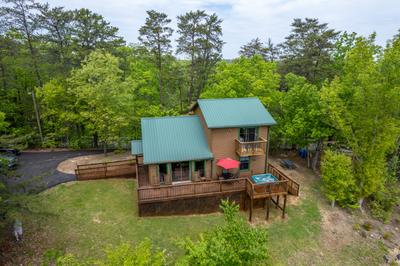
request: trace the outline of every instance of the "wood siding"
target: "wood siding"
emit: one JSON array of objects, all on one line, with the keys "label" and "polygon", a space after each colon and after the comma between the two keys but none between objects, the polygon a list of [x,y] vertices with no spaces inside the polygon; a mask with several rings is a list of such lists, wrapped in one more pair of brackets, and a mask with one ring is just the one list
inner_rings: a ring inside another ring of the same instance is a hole
[{"label": "wood siding", "polygon": [[[237,139],[239,135],[239,128],[223,128],[219,129],[211,129],[211,137],[212,143],[211,150],[214,156],[214,160],[213,165],[214,169],[213,174],[213,178],[216,179],[222,173],[222,169],[216,166],[217,161],[222,158],[227,157],[234,159],[239,160],[239,156],[237,154],[235,150],[235,139]],[[253,174],[259,174],[264,173],[265,169],[265,163],[266,155],[252,156],[250,158],[250,167],[248,171],[240,171],[240,177],[249,176]],[[264,126],[265,127],[259,127],[258,135],[268,140],[268,127]]]},{"label": "wood siding", "polygon": [[207,124],[206,123],[203,115],[199,107],[198,107],[194,110],[194,114],[199,116],[202,126],[204,130],[205,136],[206,136],[209,147],[212,153],[212,130],[208,128]]}]

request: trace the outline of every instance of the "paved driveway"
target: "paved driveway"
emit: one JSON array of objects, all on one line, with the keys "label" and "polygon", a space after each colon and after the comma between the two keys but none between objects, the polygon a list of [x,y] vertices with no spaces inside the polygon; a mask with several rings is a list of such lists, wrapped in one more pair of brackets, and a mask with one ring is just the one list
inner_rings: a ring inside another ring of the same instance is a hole
[{"label": "paved driveway", "polygon": [[75,174],[68,174],[57,171],[57,167],[59,163],[69,158],[91,154],[101,153],[98,151],[58,151],[56,152],[24,152],[18,157],[19,165],[12,176],[4,178],[6,185],[9,186],[12,191],[17,192],[38,192],[65,182],[76,180]]}]

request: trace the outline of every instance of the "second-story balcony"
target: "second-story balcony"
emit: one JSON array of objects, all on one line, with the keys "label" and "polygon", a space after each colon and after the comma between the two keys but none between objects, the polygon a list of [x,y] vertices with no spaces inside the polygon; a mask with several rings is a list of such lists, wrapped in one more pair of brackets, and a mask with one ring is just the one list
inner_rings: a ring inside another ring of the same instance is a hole
[{"label": "second-story balcony", "polygon": [[267,140],[263,137],[259,137],[257,140],[253,141],[241,141],[237,139],[235,139],[235,144],[236,142],[235,149],[237,154],[242,157],[251,156],[255,156],[264,155],[266,151]]}]

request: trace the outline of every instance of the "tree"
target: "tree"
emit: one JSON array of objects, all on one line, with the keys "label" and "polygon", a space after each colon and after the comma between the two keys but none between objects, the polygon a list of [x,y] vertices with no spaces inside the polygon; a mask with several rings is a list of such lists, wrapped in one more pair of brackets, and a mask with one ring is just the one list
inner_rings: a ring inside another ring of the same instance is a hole
[{"label": "tree", "polygon": [[259,263],[265,264],[268,257],[267,242],[267,231],[264,229],[250,226],[243,218],[239,216],[239,206],[228,201],[222,201],[220,206],[224,213],[225,222],[222,226],[218,226],[214,229],[207,232],[200,236],[200,241],[194,242],[188,238],[180,244],[185,249],[185,255],[178,264],[183,265],[256,265]]},{"label": "tree", "polygon": [[145,23],[139,30],[139,41],[154,54],[154,60],[158,69],[158,80],[160,103],[163,107],[164,102],[163,73],[163,65],[162,58],[164,54],[169,54],[171,49],[171,42],[170,38],[173,32],[173,30],[168,25],[171,21],[165,13],[161,13],[154,10],[147,11],[147,16]]},{"label": "tree", "polygon": [[46,4],[40,7],[40,14],[39,18],[42,26],[46,31],[42,37],[44,41],[50,43],[49,52],[54,58],[53,60],[58,63],[63,71],[64,72],[69,69],[71,63],[70,60],[72,32],[73,12],[69,11],[65,11],[63,7],[58,7],[50,8],[48,4]]},{"label": "tree", "polygon": [[337,202],[344,207],[353,207],[357,203],[356,194],[356,184],[352,166],[352,161],[350,157],[344,154],[339,153],[331,150],[326,150],[324,154],[323,160],[321,166],[321,170],[323,182],[324,190],[326,196],[331,202],[333,207],[336,201]]},{"label": "tree", "polygon": [[331,55],[335,46],[335,41],[339,33],[330,28],[329,30],[327,23],[319,23],[318,19],[313,19],[307,18],[303,21],[302,19],[294,19],[294,21],[291,25],[292,27],[292,32],[281,45],[282,52],[280,68],[283,73],[286,74],[290,72],[306,77],[308,81],[314,84],[320,84],[326,79],[331,79],[335,73],[332,66],[333,62]]},{"label": "tree", "polygon": [[263,44],[259,38],[254,38],[256,39],[253,39],[247,44],[241,47],[240,52],[239,50],[239,55],[249,58],[250,58],[256,55],[260,55],[262,57],[266,60],[267,58],[268,48]]},{"label": "tree", "polygon": [[72,37],[72,48],[77,50],[77,55],[75,55],[75,65],[79,65],[81,61],[89,54],[96,49],[104,49],[111,52],[118,47],[124,44],[123,38],[118,36],[118,28],[112,26],[102,16],[87,9],[82,8],[78,10],[73,10]]},{"label": "tree", "polygon": [[133,115],[132,96],[129,92],[127,84],[121,81],[122,72],[119,68],[119,63],[117,58],[108,53],[98,50],[91,53],[88,58],[84,61],[82,67],[73,71],[69,80],[71,88],[76,96],[76,104],[82,117],[86,120],[85,125],[91,133],[98,136],[104,147],[104,152],[106,154],[107,144],[113,141],[119,141],[119,137],[125,134],[129,129],[131,121]]},{"label": "tree", "polygon": [[395,149],[400,132],[399,115],[400,96],[398,89],[400,85],[399,79],[395,77],[400,69],[398,63],[400,47],[399,39],[395,39],[388,47],[382,57],[371,40],[359,37],[356,42],[355,47],[349,51],[345,59],[342,77],[336,78],[322,89],[321,95],[325,109],[329,116],[331,125],[338,130],[338,136],[344,140],[344,144],[352,149],[353,161],[357,187],[359,188],[357,197],[361,207],[365,198],[374,194],[382,189],[387,170],[386,156]]},{"label": "tree", "polygon": [[[32,0],[2,0],[7,4],[11,4],[11,6],[4,6],[0,8],[0,13],[6,17],[6,22],[9,28],[15,29],[22,34],[24,40],[28,46],[32,63],[33,69],[35,73],[38,84],[41,87],[43,83],[39,68],[36,48],[34,44],[37,38],[38,24],[38,17],[37,13],[40,7],[40,5]],[[43,143],[43,138],[41,122],[39,108],[36,102],[36,97],[33,88],[31,88],[32,101],[33,103],[39,133],[41,140]]]},{"label": "tree", "polygon": [[188,103],[190,104],[199,97],[216,63],[220,60],[221,56],[223,42],[221,38],[222,34],[222,27],[221,29],[222,20],[215,14],[210,15],[206,14],[204,10],[198,10],[194,12],[190,11],[183,15],[177,17],[178,21],[178,31],[179,37],[177,40],[177,53],[187,55],[190,61],[189,70],[189,80]]},{"label": "tree", "polygon": [[279,46],[274,45],[271,39],[269,38],[268,38],[266,46],[267,52],[267,61],[274,62],[278,59],[280,51]]},{"label": "tree", "polygon": [[5,121],[5,113],[1,112],[0,113],[0,132],[3,133],[4,133],[7,128],[9,125],[9,123]]},{"label": "tree", "polygon": [[201,98],[224,98],[247,97],[255,96],[259,97],[264,104],[270,108],[277,103],[276,98],[278,92],[280,77],[276,70],[276,65],[270,62],[266,62],[261,56],[255,56],[251,58],[246,58],[242,57],[234,60],[230,63],[222,61],[217,65],[215,73],[210,79],[209,82],[201,96]]},{"label": "tree", "polygon": [[291,73],[285,76],[285,81],[289,90],[283,93],[280,102],[280,106],[281,110],[276,118],[278,119],[277,131],[281,138],[292,144],[296,144],[302,147],[308,147],[308,144],[317,143],[316,151],[311,165],[312,169],[316,170],[319,157],[323,147],[323,140],[326,139],[333,134],[332,127],[326,122],[327,118],[326,114],[322,108],[320,101],[320,97],[318,89],[315,85],[309,84],[304,77],[297,76]]}]

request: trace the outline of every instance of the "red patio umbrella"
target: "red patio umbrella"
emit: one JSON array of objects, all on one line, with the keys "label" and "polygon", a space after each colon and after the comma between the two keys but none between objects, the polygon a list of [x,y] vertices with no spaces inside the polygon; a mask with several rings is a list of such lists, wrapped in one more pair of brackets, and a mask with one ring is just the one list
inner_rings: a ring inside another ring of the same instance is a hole
[{"label": "red patio umbrella", "polygon": [[223,158],[219,160],[218,161],[216,165],[228,170],[229,169],[239,168],[240,162],[236,160],[232,159],[228,157],[227,158]]}]

